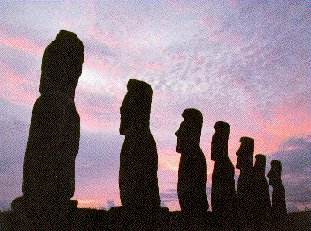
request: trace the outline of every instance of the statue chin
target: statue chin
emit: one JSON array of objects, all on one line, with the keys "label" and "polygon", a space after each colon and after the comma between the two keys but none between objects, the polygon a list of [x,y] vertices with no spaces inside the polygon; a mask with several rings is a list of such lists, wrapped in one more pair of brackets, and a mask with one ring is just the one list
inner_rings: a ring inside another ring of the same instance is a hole
[{"label": "statue chin", "polygon": [[124,133],[124,129],[120,128],[119,127],[119,131],[120,135],[126,135]]},{"label": "statue chin", "polygon": [[176,152],[181,153],[179,154],[183,154],[191,152],[191,148],[190,150],[189,147],[188,147],[184,144],[182,145],[180,144],[176,146]]},{"label": "statue chin", "polygon": [[126,131],[127,128],[124,126],[122,122],[121,123],[119,130],[120,135],[125,135]]}]

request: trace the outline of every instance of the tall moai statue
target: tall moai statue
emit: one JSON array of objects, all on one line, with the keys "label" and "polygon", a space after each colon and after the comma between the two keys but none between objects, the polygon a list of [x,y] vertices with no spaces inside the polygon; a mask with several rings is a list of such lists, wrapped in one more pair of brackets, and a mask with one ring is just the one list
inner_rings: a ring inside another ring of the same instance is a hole
[{"label": "tall moai statue", "polygon": [[259,154],[255,156],[255,161],[254,170],[253,175],[254,173],[254,182],[253,180],[254,188],[254,212],[255,230],[267,230],[269,214],[270,214],[271,206],[270,198],[269,193],[269,187],[268,182],[265,175],[266,163],[266,156],[262,155],[263,154]]},{"label": "tall moai statue", "polygon": [[200,147],[200,139],[203,120],[202,113],[196,109],[191,108],[185,109],[182,115],[184,119],[181,123],[179,128],[176,132],[177,140],[176,151],[181,154],[178,173],[178,177],[177,190],[179,202],[181,209],[181,211],[192,216],[203,216],[207,211],[209,206],[208,204],[206,192],[207,173],[206,160],[204,154]]},{"label": "tall moai statue", "polygon": [[287,215],[287,211],[285,197],[285,189],[281,179],[282,165],[280,161],[276,160],[272,160],[271,163],[271,168],[267,176],[269,179],[269,185],[271,185],[273,190],[272,191],[272,205],[271,209],[270,220],[272,223],[274,229],[272,230],[284,230],[284,227]]},{"label": "tall moai statue", "polygon": [[247,137],[241,137],[240,140],[241,144],[236,154],[237,156],[237,163],[236,167],[240,170],[240,174],[238,179],[237,188],[237,202],[238,216],[239,230],[254,230],[254,201],[253,178],[253,163],[254,143],[254,139]]},{"label": "tall moai statue", "polygon": [[233,229],[235,223],[234,219],[236,210],[235,201],[236,201],[235,182],[234,175],[235,177],[235,170],[233,165],[228,155],[228,143],[230,131],[230,126],[227,122],[219,121],[214,124],[215,133],[213,136],[211,146],[211,159],[215,162],[212,177],[211,202],[212,210],[215,218],[217,218],[223,228],[227,230]]},{"label": "tall moai statue", "polygon": [[41,75],[39,91],[41,95],[36,101],[33,108],[28,140],[24,158],[23,173],[23,187],[22,185],[23,196],[12,201],[12,211],[16,210],[28,208],[33,211],[52,208],[55,209],[67,208],[72,204],[69,198],[73,197],[75,189],[75,160],[79,149],[80,129],[80,119],[76,109],[74,100],[75,92],[79,78],[82,73],[82,67],[84,60],[84,48],[83,44],[75,34],[69,31],[61,30],[57,35],[55,40],[51,42],[45,50],[43,56],[41,68]]},{"label": "tall moai statue", "polygon": [[150,85],[142,81],[134,79],[129,79],[127,86],[128,93],[125,96],[120,109],[121,116],[120,133],[121,135],[125,135],[125,137],[120,156],[119,187],[122,206],[125,208],[136,210],[153,210],[159,208],[160,204],[160,200],[157,174],[158,168],[158,157],[156,144],[150,129],[150,118],[152,98],[153,91]]}]

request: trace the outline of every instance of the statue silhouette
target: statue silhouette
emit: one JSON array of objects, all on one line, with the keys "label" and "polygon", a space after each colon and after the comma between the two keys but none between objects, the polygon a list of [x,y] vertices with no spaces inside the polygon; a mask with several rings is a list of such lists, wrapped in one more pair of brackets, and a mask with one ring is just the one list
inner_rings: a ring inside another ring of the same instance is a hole
[{"label": "statue silhouette", "polygon": [[211,202],[213,213],[217,219],[221,226],[227,230],[233,229],[235,222],[235,202],[236,198],[235,185],[235,181],[234,177],[235,173],[234,167],[228,156],[228,143],[230,131],[230,126],[227,122],[219,121],[215,123],[215,133],[213,136],[211,146],[211,159],[215,161],[212,179]]},{"label": "statue silhouette", "polygon": [[239,230],[254,230],[254,200],[253,177],[253,163],[254,141],[252,138],[246,137],[241,137],[240,140],[241,144],[236,154],[237,156],[237,163],[236,167],[240,170],[240,174],[238,179],[237,188],[237,198],[238,214]]},{"label": "statue silhouette", "polygon": [[263,155],[259,154],[255,156],[254,174],[254,183],[253,181],[254,187],[254,201],[255,205],[254,209],[255,213],[254,215],[255,223],[255,230],[267,230],[268,221],[267,223],[267,221],[269,217],[271,208],[271,204],[269,194],[269,186],[267,180],[265,176],[266,162],[266,157]]},{"label": "statue silhouette", "polygon": [[177,137],[177,142],[176,151],[181,154],[178,173],[178,177],[177,190],[179,202],[182,212],[183,212],[191,216],[200,216],[205,215],[208,209],[208,204],[206,192],[207,170],[205,157],[200,147],[200,138],[203,121],[203,117],[200,111],[192,108],[188,109],[185,109],[182,115],[184,120],[175,134]]},{"label": "statue silhouette", "polygon": [[45,49],[42,61],[40,86],[39,90],[41,95],[36,101],[33,108],[29,136],[24,159],[23,172],[23,197],[15,200],[12,204],[12,210],[27,207],[32,210],[37,210],[51,208],[58,210],[62,208],[67,210],[71,203],[70,198],[74,195],[75,187],[75,159],[77,155],[79,147],[80,131],[80,119],[76,109],[74,99],[76,87],[80,76],[82,72],[82,65],[84,61],[84,47],[82,42],[78,39],[77,35],[69,31],[61,30],[54,41]]},{"label": "statue silhouette", "polygon": [[129,79],[127,86],[128,93],[125,96],[120,109],[121,115],[120,134],[125,136],[120,156],[119,187],[122,206],[126,208],[133,208],[137,210],[156,209],[160,207],[160,200],[157,173],[158,169],[158,158],[156,144],[150,130],[149,126],[153,90],[150,85],[142,81],[134,79]]},{"label": "statue silhouette", "polygon": [[276,160],[272,160],[271,163],[271,168],[267,176],[268,176],[269,180],[269,185],[271,185],[273,189],[272,194],[271,220],[273,228],[273,230],[284,230],[285,220],[286,222],[287,213],[285,197],[285,189],[282,182],[281,175],[282,169],[282,165],[280,161]]}]

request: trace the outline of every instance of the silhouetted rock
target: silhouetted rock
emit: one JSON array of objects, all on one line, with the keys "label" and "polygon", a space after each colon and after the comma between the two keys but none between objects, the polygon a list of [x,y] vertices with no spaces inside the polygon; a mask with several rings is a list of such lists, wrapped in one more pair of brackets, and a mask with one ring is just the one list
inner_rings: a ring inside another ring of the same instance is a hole
[{"label": "silhouetted rock", "polygon": [[240,170],[240,174],[238,179],[237,188],[237,200],[238,216],[239,230],[254,230],[254,200],[253,177],[253,163],[254,143],[254,139],[247,137],[241,137],[240,140],[241,144],[236,154],[237,156],[237,164],[236,168]]},{"label": "silhouetted rock", "polygon": [[255,212],[254,216],[255,222],[255,230],[267,230],[268,222],[267,222],[270,214],[271,206],[270,198],[269,193],[269,186],[265,175],[266,163],[266,157],[263,155],[259,154],[255,156],[254,175],[253,188],[254,186],[254,198],[255,208],[254,212]]},{"label": "silhouetted rock", "polygon": [[227,122],[219,121],[215,123],[215,133],[213,136],[211,146],[211,159],[215,161],[212,177],[211,202],[212,209],[214,216],[220,224],[222,228],[227,230],[234,229],[235,220],[236,216],[236,205],[235,178],[234,180],[235,171],[234,167],[228,155],[228,143],[230,131],[230,126]]},{"label": "silhouetted rock", "polygon": [[147,216],[160,208],[160,200],[157,174],[158,168],[158,158],[156,144],[149,128],[149,122],[151,109],[152,97],[153,92],[151,86],[145,82],[134,79],[130,79],[127,86],[128,91],[124,98],[122,105],[120,109],[121,117],[120,134],[125,136],[120,156],[120,164],[119,181],[120,195],[122,206],[138,216],[143,213]]},{"label": "silhouetted rock", "polygon": [[274,230],[284,230],[285,220],[286,222],[287,213],[285,197],[285,189],[282,182],[281,175],[282,169],[282,165],[280,161],[276,160],[272,160],[271,163],[271,168],[267,176],[268,176],[269,180],[269,185],[271,185],[273,189],[272,194],[271,220]]},{"label": "silhouetted rock", "polygon": [[84,61],[84,47],[82,42],[78,39],[77,35],[69,31],[61,30],[54,41],[46,48],[42,59],[40,89],[41,96],[37,99],[33,108],[28,141],[24,159],[23,172],[23,197],[15,199],[12,203],[12,211],[21,212],[21,209],[34,212],[38,214],[46,214],[41,219],[56,224],[65,218],[57,214],[62,214],[69,210],[71,203],[70,198],[74,195],[75,187],[75,159],[77,155],[79,147],[80,131],[80,119],[76,109],[74,99],[76,87],[80,76],[82,72],[82,65]]},{"label": "silhouetted rock", "polygon": [[[208,208],[208,204],[206,192],[207,170],[205,157],[200,147],[200,138],[203,121],[203,117],[200,111],[191,108],[189,109],[185,109],[182,115],[184,120],[180,125],[179,129],[176,131],[177,141],[176,151],[181,154],[178,173],[178,177],[177,190],[179,202],[182,212],[193,219],[205,219]],[[196,221],[195,223],[200,223],[200,221]]]}]

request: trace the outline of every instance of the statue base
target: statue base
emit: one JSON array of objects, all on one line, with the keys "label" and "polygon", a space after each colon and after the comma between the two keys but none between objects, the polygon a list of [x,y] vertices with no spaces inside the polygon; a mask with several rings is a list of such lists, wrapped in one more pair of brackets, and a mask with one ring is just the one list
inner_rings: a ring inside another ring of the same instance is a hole
[{"label": "statue base", "polygon": [[41,200],[32,200],[23,196],[21,196],[13,200],[11,204],[11,211],[8,217],[9,221],[6,223],[13,225],[14,229],[11,230],[67,230],[70,224],[71,216],[77,209],[78,202],[75,200],[70,200],[66,202],[59,203],[53,204],[47,200],[39,199]]},{"label": "statue base", "polygon": [[53,209],[53,210],[57,209],[64,210],[73,210],[77,209],[78,201],[76,200],[70,200],[66,202],[62,201],[61,203],[53,204],[46,202],[48,201],[40,200],[33,200],[29,199],[24,196],[20,196],[22,197],[18,197],[12,201],[11,206],[11,211],[21,213],[22,211],[26,211],[28,212],[40,210],[41,211]]}]

